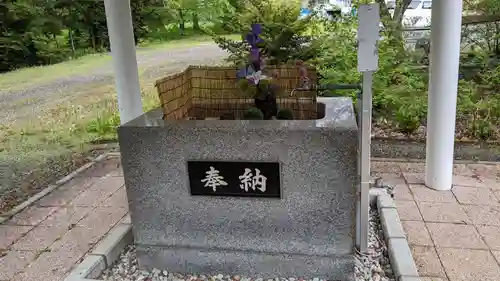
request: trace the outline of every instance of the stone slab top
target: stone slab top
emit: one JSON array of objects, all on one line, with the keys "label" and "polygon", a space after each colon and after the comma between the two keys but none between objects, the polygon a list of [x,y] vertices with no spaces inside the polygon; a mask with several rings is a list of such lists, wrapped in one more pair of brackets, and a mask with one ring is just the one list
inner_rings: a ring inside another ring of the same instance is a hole
[{"label": "stone slab top", "polygon": [[123,128],[131,127],[135,128],[144,127],[165,127],[182,129],[183,128],[212,128],[216,127],[219,130],[235,130],[236,127],[239,130],[250,130],[254,129],[265,130],[278,130],[282,129],[299,131],[304,130],[321,130],[325,128],[339,130],[357,130],[355,114],[352,99],[348,97],[318,97],[317,102],[325,105],[325,117],[321,119],[311,120],[162,120],[163,114],[161,107],[154,109],[120,126]]}]

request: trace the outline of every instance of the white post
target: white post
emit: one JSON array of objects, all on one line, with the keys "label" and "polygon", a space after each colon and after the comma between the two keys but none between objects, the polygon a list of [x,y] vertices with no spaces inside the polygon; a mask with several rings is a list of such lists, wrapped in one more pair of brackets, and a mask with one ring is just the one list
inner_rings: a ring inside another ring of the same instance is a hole
[{"label": "white post", "polygon": [[369,223],[369,191],[371,183],[370,168],[371,134],[372,112],[372,84],[373,74],[378,68],[378,58],[377,43],[379,36],[380,8],[378,4],[371,4],[369,5],[360,5],[358,16],[358,71],[363,73],[362,98],[361,104],[359,108],[361,118],[360,122],[359,159],[360,162],[358,166],[360,175],[359,179],[360,183],[358,189],[359,198],[357,204],[357,226],[356,233],[357,237],[356,242],[359,249],[362,253],[366,253],[368,249]]},{"label": "white post", "polygon": [[440,0],[433,2],[431,24],[431,40],[430,75],[428,99],[427,133],[426,154],[426,175],[425,182],[428,187],[438,190],[450,190],[452,186],[452,179],[454,148],[456,111],[458,85],[459,63],[461,36],[462,6],[462,0]]},{"label": "white post", "polygon": [[136,53],[131,13],[130,0],[105,0],[104,2],[113,64],[115,76],[115,80],[121,125],[143,114],[137,62],[136,59]]}]

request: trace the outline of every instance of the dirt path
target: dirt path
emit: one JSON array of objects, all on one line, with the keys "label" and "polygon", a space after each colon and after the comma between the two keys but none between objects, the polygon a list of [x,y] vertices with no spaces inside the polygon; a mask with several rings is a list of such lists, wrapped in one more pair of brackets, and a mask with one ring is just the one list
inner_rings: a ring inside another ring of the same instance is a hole
[{"label": "dirt path", "polygon": [[[89,88],[114,84],[113,77],[113,68],[111,62],[107,64],[80,75],[54,80],[48,83],[29,87],[22,90],[10,91],[0,91],[0,123],[15,121],[31,117],[41,110],[62,100],[68,101],[74,100],[83,93],[88,92]],[[187,48],[165,49],[139,49],[137,55],[137,59],[142,78],[151,79],[180,71],[189,65],[208,65],[221,62],[226,55],[226,53],[218,48],[215,44],[208,43]]]}]

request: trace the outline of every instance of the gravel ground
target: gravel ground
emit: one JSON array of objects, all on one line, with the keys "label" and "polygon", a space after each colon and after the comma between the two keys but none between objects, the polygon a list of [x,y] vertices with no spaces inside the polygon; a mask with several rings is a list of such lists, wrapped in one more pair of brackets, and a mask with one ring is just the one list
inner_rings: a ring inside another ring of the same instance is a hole
[{"label": "gravel ground", "polygon": [[[89,70],[89,72],[74,76],[57,79],[47,83],[29,87],[21,90],[9,91],[2,91],[0,88],[0,123],[22,119],[30,119],[46,107],[53,105],[62,100],[69,101],[74,100],[76,104],[79,95],[85,95],[84,89],[113,84],[113,70],[111,61],[102,67]],[[164,49],[139,49],[137,55],[138,66],[143,72],[143,78],[149,79],[174,73],[182,70],[189,65],[213,65],[221,62],[227,55],[224,51],[218,48],[215,44],[208,43],[186,48]]]},{"label": "gravel ground", "polygon": [[[254,279],[242,276],[226,276],[219,274],[215,276],[195,275],[185,275],[174,273],[164,270],[163,271],[155,269],[151,271],[142,271],[138,269],[138,263],[135,254],[135,250],[134,246],[129,246],[120,257],[118,261],[112,267],[105,270],[99,279],[103,279],[107,281],[202,281],[206,280],[215,281],[264,281],[262,278]],[[356,255],[356,281],[395,281],[389,261],[387,249],[383,236],[381,225],[376,210],[370,210],[370,222],[369,253],[365,255]],[[289,278],[280,278],[270,279],[266,281],[307,281],[300,278],[287,277]],[[326,281],[322,279],[314,278],[309,281]]]}]

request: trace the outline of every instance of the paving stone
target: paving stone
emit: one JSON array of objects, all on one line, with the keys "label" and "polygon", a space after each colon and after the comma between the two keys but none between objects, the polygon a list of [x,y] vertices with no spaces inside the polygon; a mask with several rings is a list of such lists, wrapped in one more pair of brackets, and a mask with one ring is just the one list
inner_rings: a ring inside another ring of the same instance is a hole
[{"label": "paving stone", "polygon": [[49,247],[51,250],[72,251],[81,252],[85,253],[90,249],[115,225],[122,219],[127,212],[127,210],[120,208],[98,208],[91,213],[81,221],[73,228],[69,231],[59,240]]},{"label": "paving stone", "polygon": [[45,226],[54,226],[63,225],[67,227],[71,225],[75,224],[79,221],[85,216],[92,211],[91,207],[66,206],[65,206],[61,208],[51,215],[44,220],[40,225]]},{"label": "paving stone", "polygon": [[110,173],[118,170],[121,169],[121,162],[120,158],[110,158],[105,160],[94,163],[94,165],[90,168],[83,172],[78,175],[78,177],[86,178],[87,177],[92,177],[97,178],[104,177]]},{"label": "paving stone", "polygon": [[401,164],[397,162],[377,161],[372,161],[371,164],[370,170],[374,172],[383,173],[388,173],[397,174],[401,173],[400,165],[398,164]]},{"label": "paving stone", "polygon": [[33,229],[11,246],[12,249],[21,250],[41,251],[46,249],[62,236],[68,231],[68,227],[64,225],[59,225],[57,226],[49,226],[51,227],[43,226],[37,226]]},{"label": "paving stone", "polygon": [[429,222],[461,223],[470,224],[471,222],[464,209],[464,207],[457,203],[422,202],[418,202],[417,204],[423,217],[424,221]]},{"label": "paving stone", "polygon": [[24,269],[30,262],[34,260],[38,253],[34,251],[18,251],[12,250],[7,252],[4,256],[0,257],[0,280],[6,280],[10,279],[17,273]]},{"label": "paving stone", "polygon": [[[491,179],[485,178],[481,178],[481,179],[486,186],[494,191],[500,191],[500,180]],[[500,199],[499,197],[498,199]]]},{"label": "paving stone", "polygon": [[45,207],[56,206],[63,206],[65,205],[74,199],[82,192],[90,187],[94,183],[93,179],[89,178],[76,178],[62,185],[52,192],[39,200],[35,205]]},{"label": "paving stone", "polygon": [[401,173],[378,173],[379,177],[381,177],[384,184],[395,185],[401,184],[405,184],[406,182],[404,178]]},{"label": "paving stone", "polygon": [[6,249],[12,244],[24,235],[30,230],[34,227],[32,226],[28,226],[6,225],[0,225],[0,249]]},{"label": "paving stone", "polygon": [[483,177],[495,179],[497,177],[498,173],[497,166],[495,165],[475,164],[468,164],[468,168],[476,175]]},{"label": "paving stone", "polygon": [[68,251],[54,251],[50,252],[43,252],[35,261],[28,265],[24,271],[14,277],[11,281],[32,281],[36,280],[45,281],[61,281],[74,265],[79,260],[83,257],[83,254],[76,253]]},{"label": "paving stone", "polygon": [[407,173],[403,172],[403,175],[406,180],[407,183],[410,184],[425,184],[425,174],[423,173]]},{"label": "paving stone", "polygon": [[458,248],[479,249],[488,249],[487,245],[486,245],[477,231],[473,225],[447,224],[449,223],[426,223],[428,229],[432,239],[437,247],[454,247]]},{"label": "paving stone", "polygon": [[478,205],[464,205],[464,208],[467,214],[472,221],[473,224],[478,225],[483,225],[500,226],[500,206],[490,206],[486,205],[482,206]]},{"label": "paving stone", "polygon": [[500,190],[494,190],[493,193],[494,194],[496,199],[498,200],[496,201],[500,201]]},{"label": "paving stone", "polygon": [[404,201],[396,200],[395,202],[398,213],[401,220],[415,220],[419,221],[423,220],[416,204],[414,201]]},{"label": "paving stone", "polygon": [[432,246],[434,245],[432,241],[428,231],[423,221],[403,221],[402,224],[405,233],[408,241],[408,244],[413,245]]},{"label": "paving stone", "polygon": [[8,221],[8,224],[25,225],[31,225],[35,226],[41,222],[46,218],[53,213],[57,211],[58,207],[43,207],[31,206],[15,215]]},{"label": "paving stone", "polygon": [[474,174],[470,168],[469,170],[468,164],[454,164],[453,167],[453,174],[456,175],[471,176]]},{"label": "paving stone", "polygon": [[120,223],[125,224],[131,224],[131,220],[130,213],[127,213],[124,218],[120,221]]},{"label": "paving stone", "polygon": [[407,184],[405,183],[401,184],[398,184],[394,186],[394,199],[397,200],[404,200],[413,201],[414,199],[412,194]]},{"label": "paving stone", "polygon": [[117,177],[107,177],[99,179],[89,188],[80,194],[72,201],[70,203],[71,206],[76,206],[93,207],[97,206],[104,201],[121,187],[124,185],[123,178]]},{"label": "paving stone", "polygon": [[463,204],[482,205],[499,205],[498,201],[494,194],[490,190],[486,188],[479,188],[464,186],[457,186],[459,185],[453,187],[452,192],[456,197],[459,203]]},{"label": "paving stone", "polygon": [[500,251],[492,251],[492,253],[497,261],[498,264],[500,264]]},{"label": "paving stone", "polygon": [[430,277],[420,277],[420,281],[448,281],[448,279],[446,278]]},{"label": "paving stone", "polygon": [[123,169],[120,167],[119,169],[112,171],[108,174],[107,175],[107,176],[122,177],[123,177]]},{"label": "paving stone", "polygon": [[479,233],[483,238],[487,245],[493,250],[500,250],[500,227],[490,226],[476,226],[477,229]]},{"label": "paving stone", "polygon": [[454,175],[453,178],[453,185],[466,186],[471,187],[482,188],[486,187],[484,183],[477,177],[468,176]]},{"label": "paving stone", "polygon": [[440,191],[429,188],[423,185],[416,185],[410,184],[410,188],[416,201],[425,202],[441,202],[452,203],[457,201],[451,191]]},{"label": "paving stone", "polygon": [[81,226],[85,226],[93,228],[105,228],[110,229],[116,224],[127,214],[128,210],[124,208],[112,208],[100,207],[95,209],[86,217],[80,221],[77,225]]},{"label": "paving stone", "polygon": [[125,187],[121,187],[123,188],[118,189],[114,194],[109,197],[102,203],[98,206],[109,207],[113,207],[128,208],[128,201],[126,192]]},{"label": "paving stone", "polygon": [[484,250],[458,249],[454,248],[437,248],[438,255],[450,280],[457,281],[498,281],[500,274],[500,268],[492,254],[488,251]]},{"label": "paving stone", "polygon": [[425,172],[425,163],[423,162],[414,162],[410,163],[400,163],[400,167],[402,172],[405,173],[419,173],[424,174]]},{"label": "paving stone", "polygon": [[446,275],[439,259],[436,251],[433,246],[410,246],[415,263],[416,263],[418,272],[420,276],[430,276],[441,277],[446,278]]},{"label": "paving stone", "polygon": [[49,251],[73,252],[79,255],[83,255],[91,249],[110,229],[94,229],[86,227],[76,226],[67,232],[58,240],[49,247]]}]

